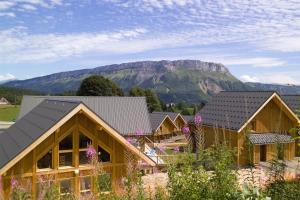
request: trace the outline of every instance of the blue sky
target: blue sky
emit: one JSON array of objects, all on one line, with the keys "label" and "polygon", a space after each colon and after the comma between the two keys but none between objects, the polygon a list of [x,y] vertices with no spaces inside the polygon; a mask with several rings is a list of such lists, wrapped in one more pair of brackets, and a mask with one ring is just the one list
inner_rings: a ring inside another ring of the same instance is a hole
[{"label": "blue sky", "polygon": [[199,0],[0,0],[0,81],[12,79],[25,79],[63,71],[95,67],[107,64],[144,60],[157,60],[196,59],[221,63],[227,66],[235,76],[244,81],[254,81],[270,83],[300,84],[300,0],[286,0],[281,1],[273,0],[244,0],[221,1]]}]

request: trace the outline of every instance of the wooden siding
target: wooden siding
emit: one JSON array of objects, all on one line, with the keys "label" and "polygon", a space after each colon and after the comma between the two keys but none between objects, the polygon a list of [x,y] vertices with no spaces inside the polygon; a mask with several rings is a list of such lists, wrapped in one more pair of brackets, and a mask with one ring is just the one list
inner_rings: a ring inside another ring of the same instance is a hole
[{"label": "wooden siding", "polygon": [[[271,100],[253,119],[244,129],[240,132],[224,129],[213,127],[204,126],[203,129],[205,133],[205,148],[206,148],[214,144],[218,141],[227,140],[229,145],[233,148],[237,148],[237,154],[236,161],[238,166],[243,165],[248,165],[250,160],[248,156],[252,156],[253,162],[257,164],[260,160],[260,153],[259,145],[254,145],[253,152],[248,151],[250,150],[246,137],[250,130],[252,129],[251,126],[255,126],[253,131],[260,133],[286,133],[292,128],[297,126],[297,121],[290,115],[280,107],[281,105],[279,101],[275,100]],[[295,143],[284,144],[284,151],[285,159],[290,160],[295,157]],[[266,157],[267,161],[271,160],[275,156],[277,152],[276,145],[267,145],[267,153]]]},{"label": "wooden siding", "polygon": [[[128,150],[126,150],[124,146],[117,141],[97,124],[92,121],[84,114],[78,113],[63,125],[33,150],[6,172],[3,177],[3,189],[7,198],[10,192],[10,180],[12,177],[17,179],[22,178],[22,179],[26,178],[31,182],[33,198],[35,197],[36,189],[36,183],[39,176],[50,175],[50,174],[54,175],[54,180],[58,181],[63,178],[70,178],[74,179],[74,191],[78,196],[80,192],[80,185],[79,174],[75,172],[79,169],[80,174],[89,174],[93,167],[88,165],[82,166],[79,165],[79,134],[82,133],[91,139],[94,147],[100,146],[111,154],[111,163],[103,163],[103,170],[106,172],[111,173],[113,190],[118,190],[118,188],[121,178],[126,175],[126,166],[125,153],[130,154]],[[59,142],[71,133],[73,134],[73,163],[72,167],[59,167]],[[50,150],[52,150],[52,161],[53,169],[45,170],[37,170],[37,161]],[[137,158],[132,154],[128,157],[132,157],[136,162]]]}]

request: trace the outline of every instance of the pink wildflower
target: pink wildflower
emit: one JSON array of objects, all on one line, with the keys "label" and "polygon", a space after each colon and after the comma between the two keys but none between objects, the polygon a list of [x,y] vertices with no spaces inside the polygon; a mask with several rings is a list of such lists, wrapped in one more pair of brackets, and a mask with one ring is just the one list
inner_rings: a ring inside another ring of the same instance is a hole
[{"label": "pink wildflower", "polygon": [[11,187],[12,189],[17,188],[19,184],[17,180],[13,178],[11,180]]},{"label": "pink wildflower", "polygon": [[173,151],[175,152],[173,153],[178,153],[180,150],[181,149],[177,146],[178,147],[174,147]]},{"label": "pink wildflower", "polygon": [[189,129],[188,125],[186,125],[182,128],[182,132],[185,134],[189,134],[190,133],[190,129]]},{"label": "pink wildflower", "polygon": [[95,149],[92,145],[89,145],[87,151],[86,152],[86,156],[91,159],[92,158],[97,154],[96,150]]},{"label": "pink wildflower", "polygon": [[143,131],[141,129],[137,129],[135,133],[137,135],[135,136],[140,136],[144,135]]},{"label": "pink wildflower", "polygon": [[166,148],[164,146],[160,146],[162,147],[159,147],[159,150],[164,153]]},{"label": "pink wildflower", "polygon": [[130,138],[128,138],[126,139],[128,143],[132,144],[133,140]]},{"label": "pink wildflower", "polygon": [[196,114],[194,118],[194,122],[198,127],[200,125],[202,121],[202,117],[198,114]]}]

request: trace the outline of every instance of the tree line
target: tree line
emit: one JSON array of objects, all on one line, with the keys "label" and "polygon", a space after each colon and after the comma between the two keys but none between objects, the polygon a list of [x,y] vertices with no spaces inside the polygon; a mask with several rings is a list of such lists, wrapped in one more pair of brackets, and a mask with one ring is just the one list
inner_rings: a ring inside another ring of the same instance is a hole
[{"label": "tree line", "polygon": [[[167,104],[162,101],[155,92],[154,90],[150,89],[144,89],[140,87],[135,86],[130,89],[127,94],[121,89],[118,84],[109,79],[102,76],[95,75],[87,78],[83,80],[76,94],[76,95],[81,96],[119,96],[146,97],[147,105],[149,112],[158,111],[180,112],[186,115],[193,115],[199,111],[204,104],[200,104],[188,105],[184,102],[181,102],[175,105],[171,103]],[[70,93],[66,93],[67,96]]]}]

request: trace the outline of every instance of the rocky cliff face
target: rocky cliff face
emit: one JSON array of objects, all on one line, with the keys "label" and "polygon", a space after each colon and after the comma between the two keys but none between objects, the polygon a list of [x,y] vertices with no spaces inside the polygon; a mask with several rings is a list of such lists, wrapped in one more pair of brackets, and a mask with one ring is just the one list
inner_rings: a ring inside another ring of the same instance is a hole
[{"label": "rocky cliff face", "polygon": [[223,90],[237,90],[248,89],[248,87],[234,77],[224,65],[208,62],[204,62],[197,60],[181,60],[171,61],[163,60],[161,61],[146,61],[118,64],[99,67],[92,69],[86,69],[67,72],[58,73],[46,76],[20,81],[13,81],[5,84],[6,86],[24,88],[28,88],[50,94],[73,90],[74,92],[79,87],[81,80],[91,75],[101,75],[109,78],[116,82],[126,91],[135,86],[140,86],[146,88],[153,88],[163,100],[167,102],[174,102],[185,101],[189,103],[197,103],[208,100],[210,96]]}]

